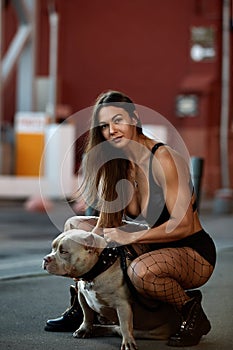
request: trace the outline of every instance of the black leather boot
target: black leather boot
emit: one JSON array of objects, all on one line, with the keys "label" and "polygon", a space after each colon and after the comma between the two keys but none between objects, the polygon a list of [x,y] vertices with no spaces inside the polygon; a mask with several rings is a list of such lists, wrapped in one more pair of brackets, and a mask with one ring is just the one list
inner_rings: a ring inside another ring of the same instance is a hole
[{"label": "black leather boot", "polygon": [[62,314],[62,316],[55,319],[48,320],[44,329],[47,331],[58,332],[72,332],[76,330],[82,322],[83,318],[83,313],[80,306],[78,299],[78,292],[76,287],[74,286],[70,286],[70,290],[71,298],[70,302],[71,306]]},{"label": "black leather boot", "polygon": [[169,346],[178,347],[193,346],[198,344],[202,336],[207,334],[210,331],[211,327],[210,323],[202,308],[201,303],[201,293],[198,291],[187,292],[188,295],[194,295],[194,297],[187,301],[183,306],[181,312],[182,319],[182,323],[178,332],[174,335],[169,338],[168,344]]},{"label": "black leather boot", "polygon": [[200,290],[196,289],[197,290],[187,290],[186,293],[190,298],[196,298],[201,304],[202,298],[202,294]]}]

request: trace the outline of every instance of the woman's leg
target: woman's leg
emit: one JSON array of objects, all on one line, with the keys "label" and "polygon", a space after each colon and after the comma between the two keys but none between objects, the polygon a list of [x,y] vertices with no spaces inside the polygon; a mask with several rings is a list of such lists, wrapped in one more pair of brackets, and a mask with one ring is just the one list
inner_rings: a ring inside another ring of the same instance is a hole
[{"label": "woman's leg", "polygon": [[129,277],[137,290],[143,295],[148,296],[173,304],[179,309],[180,309],[189,298],[185,292],[185,290],[199,287],[206,283],[213,271],[213,267],[192,248],[185,247],[183,248],[166,248],[149,252],[140,256],[131,263],[128,270]]},{"label": "woman's leg", "polygon": [[211,327],[209,322],[201,306],[201,296],[195,296],[191,297],[185,290],[195,288],[200,286],[207,282],[213,271],[213,267],[207,261],[191,248],[170,248],[162,249],[144,254],[132,262],[128,269],[128,273],[132,282],[138,291],[144,295],[152,297],[175,305],[181,314],[182,320],[179,331],[168,340],[168,345],[177,347],[182,346],[190,346],[198,344],[202,336],[208,333]]}]

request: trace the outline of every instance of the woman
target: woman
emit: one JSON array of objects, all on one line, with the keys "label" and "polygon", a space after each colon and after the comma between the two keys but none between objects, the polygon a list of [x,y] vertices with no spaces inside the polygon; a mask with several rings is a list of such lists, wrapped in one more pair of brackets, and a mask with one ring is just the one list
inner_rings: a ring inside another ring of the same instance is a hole
[{"label": "woman", "polygon": [[[128,269],[128,274],[134,286],[142,295],[175,305],[182,317],[182,323],[178,332],[169,339],[168,346],[189,346],[197,344],[202,336],[208,333],[211,327],[201,305],[201,297],[199,293],[191,292],[187,290],[199,287],[206,283],[213,272],[216,260],[216,252],[214,244],[210,237],[203,229],[199,221],[193,188],[191,183],[189,169],[183,158],[174,150],[167,145],[148,138],[142,132],[141,123],[134,105],[130,98],[120,92],[110,91],[103,94],[97,99],[93,112],[91,129],[84,162],[84,181],[80,190],[87,203],[96,203],[100,213],[97,223],[93,224],[93,219],[80,218],[80,227],[88,229],[104,235],[107,242],[115,241],[119,244],[139,243],[144,245],[146,251],[133,261]],[[134,222],[144,220],[146,224],[141,231],[136,230],[129,233],[124,232],[129,218]],[[55,320],[49,320],[47,326],[51,325]]]}]

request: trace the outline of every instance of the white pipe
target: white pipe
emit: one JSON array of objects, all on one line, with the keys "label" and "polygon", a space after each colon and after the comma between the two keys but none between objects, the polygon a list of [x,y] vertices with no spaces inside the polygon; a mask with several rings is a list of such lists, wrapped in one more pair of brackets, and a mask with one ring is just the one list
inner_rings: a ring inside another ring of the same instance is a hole
[{"label": "white pipe", "polygon": [[26,43],[29,38],[31,33],[31,29],[29,25],[22,25],[18,30],[8,50],[3,59],[2,64],[2,80],[3,84],[5,83],[9,76],[12,71],[12,70],[18,59],[24,48]]},{"label": "white pipe", "polygon": [[229,95],[230,73],[230,32],[229,28],[230,18],[230,0],[223,0],[223,6],[222,10],[223,14],[222,23],[222,83],[221,106],[221,113],[220,136],[220,148],[221,184],[223,188],[230,188],[229,167],[229,154],[228,145],[229,111]]},{"label": "white pipe", "polygon": [[2,41],[3,37],[2,32],[2,13],[3,5],[2,0],[0,0],[0,175],[2,172],[2,134],[1,128],[3,120],[2,107],[2,59],[1,61],[2,53]]},{"label": "white pipe", "polygon": [[58,43],[58,22],[59,18],[57,13],[56,13],[54,9],[50,12],[49,16],[50,30],[50,41],[49,64],[49,92],[47,110],[52,119],[52,123],[55,123],[57,99],[57,77]]}]

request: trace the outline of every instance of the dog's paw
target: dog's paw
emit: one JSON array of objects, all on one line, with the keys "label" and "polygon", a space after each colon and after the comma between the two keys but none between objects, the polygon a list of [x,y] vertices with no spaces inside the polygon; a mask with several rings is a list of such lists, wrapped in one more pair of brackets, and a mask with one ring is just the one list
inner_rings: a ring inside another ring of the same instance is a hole
[{"label": "dog's paw", "polygon": [[137,350],[138,348],[136,343],[134,339],[135,338],[131,338],[129,339],[123,339],[121,346],[121,350]]},{"label": "dog's paw", "polygon": [[92,334],[92,327],[83,325],[82,325],[73,333],[73,337],[76,338],[90,338]]}]

